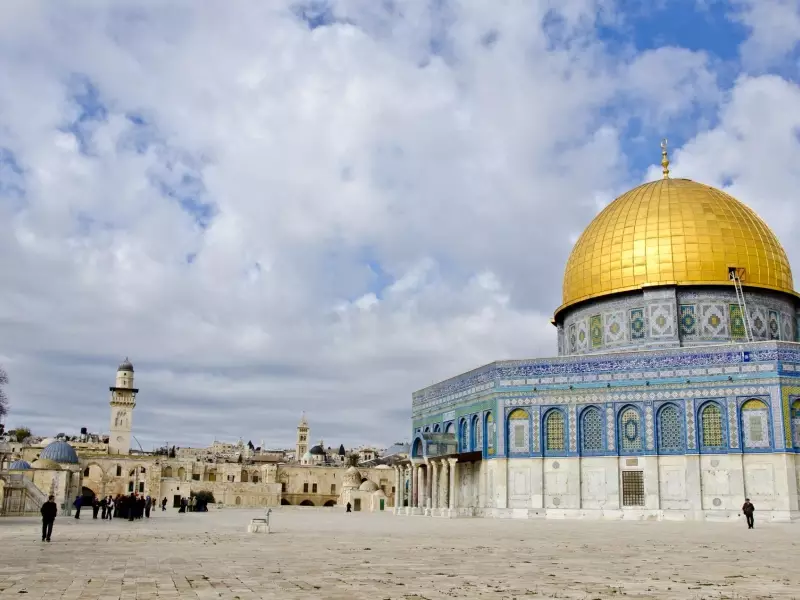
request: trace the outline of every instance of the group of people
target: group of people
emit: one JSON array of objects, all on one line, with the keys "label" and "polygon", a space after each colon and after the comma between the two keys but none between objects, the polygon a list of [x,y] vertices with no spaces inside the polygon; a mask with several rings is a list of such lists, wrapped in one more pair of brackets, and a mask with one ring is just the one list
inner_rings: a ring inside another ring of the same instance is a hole
[{"label": "group of people", "polygon": [[[180,500],[180,506],[178,511],[179,513],[194,512],[207,512],[207,504],[204,500],[199,500],[198,497],[193,495],[188,501],[184,496]],[[164,500],[166,504],[166,497]]]},{"label": "group of people", "polygon": [[[157,500],[148,495],[144,496],[137,493],[132,493],[128,495],[107,496],[99,499],[95,496],[91,502],[93,514],[93,519],[97,519],[100,513],[102,519],[118,518],[127,519],[131,521],[145,517],[150,519],[150,512],[157,506]],[[74,518],[79,519],[84,500],[83,496],[78,496],[73,503],[75,510]],[[162,502],[162,511],[166,510],[166,497]]]}]

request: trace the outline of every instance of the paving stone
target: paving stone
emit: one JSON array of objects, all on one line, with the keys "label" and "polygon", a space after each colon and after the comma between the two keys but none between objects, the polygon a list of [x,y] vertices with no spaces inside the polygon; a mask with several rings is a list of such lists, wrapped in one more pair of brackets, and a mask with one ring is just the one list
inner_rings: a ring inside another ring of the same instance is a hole
[{"label": "paving stone", "polygon": [[450,520],[363,513],[347,514],[319,509],[273,510],[271,535],[247,534],[245,528],[258,511],[229,509],[199,514],[164,513],[139,522],[57,519],[51,544],[39,542],[40,525],[37,519],[7,518],[0,520],[0,599],[56,600],[257,600],[261,599],[436,600],[447,598],[695,598],[799,598],[800,574],[794,566],[800,545],[798,525],[757,524],[757,528],[717,523],[538,521],[475,519]]}]

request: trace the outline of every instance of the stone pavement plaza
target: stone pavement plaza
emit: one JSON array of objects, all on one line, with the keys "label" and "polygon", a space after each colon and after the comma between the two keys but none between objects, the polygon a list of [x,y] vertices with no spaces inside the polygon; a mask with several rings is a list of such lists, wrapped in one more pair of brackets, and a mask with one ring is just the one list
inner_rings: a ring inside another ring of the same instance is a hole
[{"label": "stone pavement plaza", "polygon": [[450,520],[363,513],[348,514],[330,509],[279,509],[272,512],[273,534],[246,534],[246,525],[259,511],[228,509],[180,516],[172,509],[151,519],[136,522],[57,518],[52,544],[40,543],[40,521],[30,518],[0,519],[0,597],[30,600],[190,599],[395,599],[486,598],[800,598],[800,534],[799,525],[759,524],[750,532],[743,523],[604,522],[473,519]]}]

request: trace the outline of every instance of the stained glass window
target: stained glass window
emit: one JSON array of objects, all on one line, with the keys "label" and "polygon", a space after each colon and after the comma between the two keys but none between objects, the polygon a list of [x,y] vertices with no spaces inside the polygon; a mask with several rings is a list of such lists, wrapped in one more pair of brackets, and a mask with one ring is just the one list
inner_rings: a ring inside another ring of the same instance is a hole
[{"label": "stained glass window", "polygon": [[677,407],[671,403],[662,408],[659,413],[658,432],[658,446],[660,451],[679,451],[683,449],[683,432],[681,414]]},{"label": "stained glass window", "polygon": [[715,404],[708,404],[703,409],[701,415],[702,437],[702,445],[708,447],[724,447],[724,439],[722,421],[722,414],[720,408]]},{"label": "stained glass window", "polygon": [[620,416],[620,427],[621,449],[624,451],[641,451],[642,447],[641,422],[640,416],[638,411],[632,407],[623,410]]},{"label": "stained glass window", "polygon": [[741,423],[744,447],[752,449],[766,449],[770,447],[769,424],[769,416],[767,404],[757,399],[750,399],[743,403],[741,409]]},{"label": "stained glass window", "polygon": [[587,452],[593,452],[602,451],[603,421],[600,411],[596,408],[592,407],[585,410],[582,416],[581,429],[581,437],[582,451]]},{"label": "stained glass window", "polygon": [[791,407],[791,417],[793,432],[793,443],[796,448],[800,448],[800,400],[795,400]]},{"label": "stained glass window", "polygon": [[509,414],[509,447],[512,452],[529,452],[529,438],[528,434],[529,418],[528,412],[522,409],[517,409]]},{"label": "stained glass window", "polygon": [[548,415],[546,419],[546,450],[551,451],[562,451],[565,449],[564,422],[564,415],[558,410],[553,410]]},{"label": "stained glass window", "polygon": [[489,413],[486,418],[486,423],[487,455],[494,455],[495,451],[496,429],[492,413]]}]

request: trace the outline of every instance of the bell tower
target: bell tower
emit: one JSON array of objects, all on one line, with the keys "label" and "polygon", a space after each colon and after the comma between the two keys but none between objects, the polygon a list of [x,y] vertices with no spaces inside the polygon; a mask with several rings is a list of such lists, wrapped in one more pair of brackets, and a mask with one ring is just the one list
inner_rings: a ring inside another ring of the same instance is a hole
[{"label": "bell tower", "polygon": [[300,422],[297,427],[297,435],[295,457],[295,461],[300,461],[305,453],[308,451],[309,429],[308,423],[303,412]]},{"label": "bell tower", "polygon": [[109,388],[111,393],[111,414],[109,442],[109,454],[129,454],[131,443],[132,417],[135,406],[135,397],[139,390],[134,387],[134,369],[132,364],[127,358],[118,368],[115,385]]}]

